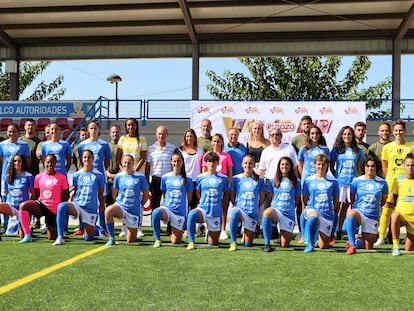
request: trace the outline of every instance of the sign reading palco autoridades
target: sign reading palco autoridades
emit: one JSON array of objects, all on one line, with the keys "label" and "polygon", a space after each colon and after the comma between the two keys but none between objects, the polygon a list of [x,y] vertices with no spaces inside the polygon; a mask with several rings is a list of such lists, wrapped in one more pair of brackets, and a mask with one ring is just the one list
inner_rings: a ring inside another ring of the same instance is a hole
[{"label": "sign reading palco autoridades", "polygon": [[53,118],[57,117],[76,118],[83,118],[85,115],[95,103],[94,101],[35,101],[31,102],[13,101],[2,101],[0,104],[0,116],[3,117],[17,118],[30,117],[34,118],[47,117]]}]

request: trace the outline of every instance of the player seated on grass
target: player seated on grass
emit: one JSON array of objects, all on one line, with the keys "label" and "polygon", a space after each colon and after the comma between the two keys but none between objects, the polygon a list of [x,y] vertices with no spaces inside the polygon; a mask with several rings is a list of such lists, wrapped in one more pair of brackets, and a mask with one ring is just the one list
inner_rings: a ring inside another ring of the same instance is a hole
[{"label": "player seated on grass", "polygon": [[244,239],[243,237],[244,246],[248,247],[252,247],[259,216],[259,206],[265,201],[265,188],[264,179],[260,177],[254,172],[255,160],[252,155],[246,155],[242,160],[241,167],[242,165],[243,172],[234,176],[232,180],[230,199],[233,205],[228,214],[229,216],[230,238],[231,242],[229,251],[234,251],[238,248],[236,241],[239,225],[242,221],[244,225]]},{"label": "player seated on grass", "polygon": [[393,202],[396,202],[394,211],[391,216],[391,227],[393,243],[392,256],[400,256],[400,227],[405,226],[407,231],[405,246],[406,251],[414,251],[414,154],[408,154],[404,160],[404,167],[406,174],[394,180],[392,189],[390,192],[390,197],[392,196]]},{"label": "player seated on grass", "polygon": [[[380,214],[380,206],[383,206],[386,202],[388,194],[388,187],[386,181],[377,175],[380,170],[380,165],[374,156],[369,155],[364,157],[361,164],[361,168],[364,174],[353,179],[350,188],[350,196],[352,209],[348,211],[346,222],[346,227],[348,235],[348,249],[345,254],[351,255],[356,253],[356,247],[368,249],[372,249],[377,237],[377,231]],[[357,228],[361,225],[362,236],[362,240],[356,240]]]},{"label": "player seated on grass", "polygon": [[37,217],[45,216],[45,220],[47,227],[47,236],[49,240],[53,240],[57,238],[56,227],[56,217],[58,204],[63,201],[67,201],[69,197],[69,185],[66,176],[56,171],[56,164],[57,162],[55,154],[50,154],[46,156],[44,161],[45,171],[35,176],[34,186],[35,194],[31,200],[24,201],[20,206],[19,217],[25,236],[19,243],[25,243],[32,242],[32,239],[30,229],[30,216],[33,215]]},{"label": "player seated on grass", "polygon": [[317,232],[319,232],[319,240],[318,244],[320,249],[328,248],[335,214],[339,209],[339,189],[337,180],[327,177],[327,171],[329,164],[329,159],[325,154],[321,154],[315,157],[314,163],[316,171],[315,175],[311,176],[304,181],[302,190],[305,209],[301,216],[302,228],[305,228],[305,241],[308,245],[305,247],[304,252],[308,253],[314,250],[315,237]]},{"label": "player seated on grass", "polygon": [[276,224],[279,223],[281,236],[280,243],[282,247],[289,247],[295,225],[295,208],[298,204],[300,200],[300,194],[301,188],[300,183],[297,179],[292,160],[288,157],[282,157],[279,161],[275,177],[273,182],[269,183],[268,190],[268,201],[270,201],[270,207],[265,210],[263,216],[262,223],[264,239],[264,251],[268,252],[272,251],[270,244],[272,229],[272,224]]},{"label": "player seated on grass", "polygon": [[[29,167],[24,156],[20,154],[16,154],[11,158],[7,168],[6,177],[7,178],[5,184],[6,202],[0,202],[0,213],[9,216],[19,216],[19,207],[22,202],[29,200],[31,194],[33,197],[35,194],[33,189],[34,183],[34,177],[29,171]],[[24,233],[20,230],[21,239]]]},{"label": "player seated on grass", "polygon": [[188,239],[189,243],[186,249],[191,250],[195,249],[195,237],[196,223],[206,223],[208,232],[208,245],[218,245],[219,236],[221,231],[221,218],[223,213],[223,209],[227,208],[228,200],[228,179],[226,175],[217,172],[217,168],[219,161],[219,155],[213,151],[210,151],[205,155],[204,160],[206,163],[207,171],[198,176],[196,186],[197,194],[200,199],[199,206],[189,212],[187,221]]},{"label": "player seated on grass", "polygon": [[136,241],[138,228],[140,223],[140,218],[142,206],[148,199],[149,195],[149,186],[144,174],[135,171],[134,160],[133,156],[129,155],[124,155],[121,161],[121,171],[115,177],[113,183],[112,195],[115,203],[107,207],[105,211],[105,217],[107,229],[110,235],[106,245],[115,245],[114,221],[114,217],[121,219],[126,224],[127,230],[127,242],[132,243]]},{"label": "player seated on grass", "polygon": [[181,152],[175,151],[171,158],[171,163],[173,171],[162,176],[161,181],[162,200],[160,207],[155,209],[152,213],[152,226],[155,239],[154,248],[158,248],[161,246],[160,233],[160,222],[162,221],[171,223],[171,242],[175,244],[181,243],[187,210],[188,204],[192,198],[193,190],[193,184],[191,178],[187,178],[184,163],[184,159]]},{"label": "player seated on grass", "polygon": [[104,192],[105,182],[104,175],[94,168],[93,162],[94,160],[94,155],[92,151],[84,149],[81,155],[82,168],[73,175],[73,185],[75,190],[73,202],[62,202],[58,205],[57,220],[57,230],[58,236],[53,245],[61,245],[65,244],[64,235],[64,231],[67,225],[68,215],[70,215],[82,218],[85,230],[84,239],[86,241],[91,241],[94,239],[95,225],[99,211],[104,211],[105,207]]}]

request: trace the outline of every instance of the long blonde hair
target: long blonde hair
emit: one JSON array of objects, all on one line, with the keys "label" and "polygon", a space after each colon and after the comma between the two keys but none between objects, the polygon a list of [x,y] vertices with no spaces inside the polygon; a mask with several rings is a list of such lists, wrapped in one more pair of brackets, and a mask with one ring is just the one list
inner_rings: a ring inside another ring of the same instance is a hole
[{"label": "long blonde hair", "polygon": [[251,146],[254,144],[253,135],[252,130],[253,132],[253,127],[256,125],[260,126],[261,130],[260,141],[262,143],[263,147],[270,145],[270,144],[269,140],[264,137],[264,126],[262,122],[258,120],[254,120],[254,121],[250,123],[249,130],[249,138],[247,143],[250,147]]}]

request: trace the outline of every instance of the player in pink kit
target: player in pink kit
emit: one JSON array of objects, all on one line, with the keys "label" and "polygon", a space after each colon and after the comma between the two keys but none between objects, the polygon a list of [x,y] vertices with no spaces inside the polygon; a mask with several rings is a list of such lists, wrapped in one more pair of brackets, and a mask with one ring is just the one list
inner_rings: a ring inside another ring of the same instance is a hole
[{"label": "player in pink kit", "polygon": [[25,243],[32,242],[32,239],[30,231],[30,215],[33,215],[37,217],[45,216],[45,220],[48,227],[47,235],[49,240],[56,239],[57,235],[56,228],[56,221],[57,207],[60,202],[69,200],[69,185],[66,176],[60,173],[55,170],[57,161],[55,155],[50,154],[45,157],[44,166],[45,164],[45,172],[38,174],[35,178],[34,185],[35,197],[22,203],[20,206],[19,217],[25,236],[19,243]]}]

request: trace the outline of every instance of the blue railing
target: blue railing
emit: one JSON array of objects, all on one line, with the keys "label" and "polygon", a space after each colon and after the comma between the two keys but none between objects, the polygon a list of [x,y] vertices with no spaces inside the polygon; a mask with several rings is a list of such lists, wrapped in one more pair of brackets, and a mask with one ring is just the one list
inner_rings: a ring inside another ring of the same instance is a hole
[{"label": "blue railing", "polygon": [[[143,125],[145,126],[147,120],[186,120],[190,119],[191,111],[191,100],[179,100],[169,99],[161,100],[152,99],[148,100],[119,100],[119,119],[125,119],[132,117],[142,121]],[[367,109],[367,116],[370,115],[373,117],[367,117],[367,120],[390,120],[397,119],[390,116],[385,116],[380,114],[376,114],[376,112],[381,110],[385,111],[389,110],[390,111],[394,102],[398,100],[384,99],[377,99],[381,108],[375,109]],[[402,99],[398,101],[401,105],[400,119],[409,120],[414,120],[414,99]],[[101,97],[98,101],[105,102],[108,108],[107,119],[115,119],[115,110],[116,100]],[[215,100],[207,100],[211,102]]]}]

